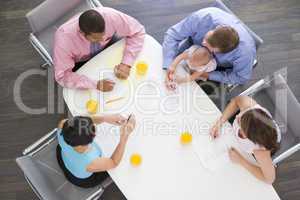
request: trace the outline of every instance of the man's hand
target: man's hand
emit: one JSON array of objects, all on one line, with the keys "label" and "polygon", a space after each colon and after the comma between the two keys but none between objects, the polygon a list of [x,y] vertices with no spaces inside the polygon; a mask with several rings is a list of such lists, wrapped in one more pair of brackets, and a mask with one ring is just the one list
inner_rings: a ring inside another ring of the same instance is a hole
[{"label": "man's hand", "polygon": [[130,74],[131,66],[121,63],[122,64],[120,64],[116,66],[115,65],[114,72],[117,78],[124,80],[128,78]]},{"label": "man's hand", "polygon": [[202,74],[198,76],[200,77],[198,78],[202,78],[201,79],[206,81],[206,79],[207,81],[209,77],[209,73],[205,72],[202,72]]},{"label": "man's hand", "polygon": [[97,85],[97,89],[103,92],[105,92],[112,91],[114,87],[115,83],[114,81],[107,79],[102,80],[98,81]]}]

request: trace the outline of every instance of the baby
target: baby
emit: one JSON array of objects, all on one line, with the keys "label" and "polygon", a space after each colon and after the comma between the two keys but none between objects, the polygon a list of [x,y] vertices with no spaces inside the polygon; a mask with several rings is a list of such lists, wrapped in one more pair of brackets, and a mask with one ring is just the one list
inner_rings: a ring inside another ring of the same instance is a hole
[{"label": "baby", "polygon": [[[217,66],[217,65],[216,61],[208,50],[204,47],[198,46],[199,45],[194,45],[176,57],[172,63],[169,69],[168,78],[167,87],[171,89],[175,89],[176,88],[176,84],[184,83],[185,82],[194,81],[199,79],[204,80],[200,75],[204,72],[210,72],[215,70]],[[175,74],[176,68],[181,62],[185,68],[190,72],[190,75],[185,77],[176,76]]]}]

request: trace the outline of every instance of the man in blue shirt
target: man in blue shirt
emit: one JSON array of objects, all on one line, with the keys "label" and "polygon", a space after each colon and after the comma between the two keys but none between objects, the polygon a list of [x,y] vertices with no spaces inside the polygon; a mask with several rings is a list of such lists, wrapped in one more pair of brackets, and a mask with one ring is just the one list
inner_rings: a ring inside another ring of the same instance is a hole
[{"label": "man in blue shirt", "polygon": [[[213,55],[217,62],[218,66],[217,70],[212,72],[206,73],[206,72],[201,75],[203,79],[229,84],[244,84],[250,80],[254,61],[256,57],[256,51],[255,42],[240,20],[234,16],[218,8],[212,7],[199,10],[193,13],[178,23],[168,29],[165,35],[163,46],[163,53],[164,59],[163,68],[168,69],[174,58],[180,53],[179,44],[186,39],[190,39],[191,43],[201,45],[207,48]],[[167,77],[168,78],[173,71],[168,70]]]}]

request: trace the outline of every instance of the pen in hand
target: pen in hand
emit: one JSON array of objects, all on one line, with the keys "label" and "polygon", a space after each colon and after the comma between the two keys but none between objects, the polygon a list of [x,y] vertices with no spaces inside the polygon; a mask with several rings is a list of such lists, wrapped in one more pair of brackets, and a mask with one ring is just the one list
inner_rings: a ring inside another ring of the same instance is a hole
[{"label": "pen in hand", "polygon": [[126,125],[130,119],[132,115],[133,114],[130,114],[126,122]]}]

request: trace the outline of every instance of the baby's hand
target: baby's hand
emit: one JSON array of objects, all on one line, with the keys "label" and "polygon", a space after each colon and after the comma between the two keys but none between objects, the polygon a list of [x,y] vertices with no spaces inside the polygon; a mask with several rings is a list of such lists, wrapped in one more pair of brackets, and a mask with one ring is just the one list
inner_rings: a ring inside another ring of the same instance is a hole
[{"label": "baby's hand", "polygon": [[172,91],[176,90],[177,86],[177,83],[174,81],[166,81],[166,85],[167,89]]}]

